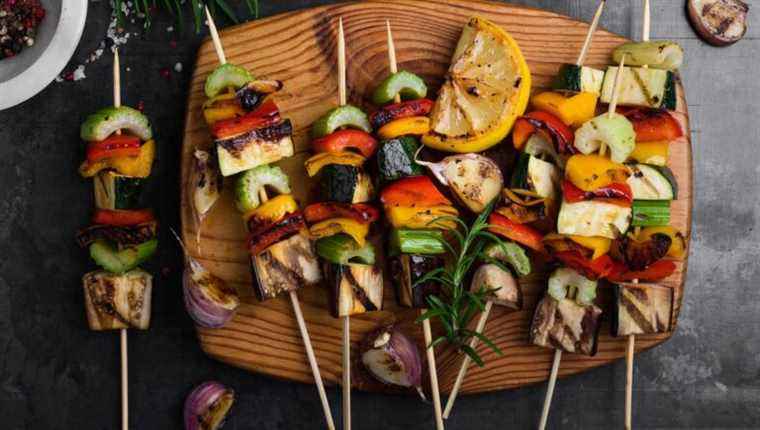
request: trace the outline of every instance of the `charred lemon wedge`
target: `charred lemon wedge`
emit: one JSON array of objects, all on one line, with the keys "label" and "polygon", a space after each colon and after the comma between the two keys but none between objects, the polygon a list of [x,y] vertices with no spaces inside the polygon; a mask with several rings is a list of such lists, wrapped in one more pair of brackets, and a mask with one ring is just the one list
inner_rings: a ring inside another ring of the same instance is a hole
[{"label": "charred lemon wedge", "polygon": [[497,25],[478,17],[473,17],[465,26],[453,56],[452,61],[431,114],[431,131],[422,137],[423,144],[438,150],[463,153],[482,151],[498,143],[509,133],[516,118],[524,113],[527,105],[531,86],[531,76],[526,62],[517,44],[509,34]]}]

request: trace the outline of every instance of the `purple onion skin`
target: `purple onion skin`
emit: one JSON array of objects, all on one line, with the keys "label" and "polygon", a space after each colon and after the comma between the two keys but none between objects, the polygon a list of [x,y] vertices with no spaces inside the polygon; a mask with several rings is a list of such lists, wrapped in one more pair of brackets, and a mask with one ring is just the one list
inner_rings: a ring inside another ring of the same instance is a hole
[{"label": "purple onion skin", "polygon": [[235,395],[233,391],[220,383],[215,381],[208,381],[198,386],[187,396],[184,407],[184,416],[185,430],[207,430],[199,418],[203,416],[223,395],[228,394]]},{"label": "purple onion skin", "polygon": [[[390,338],[388,342],[380,348],[386,351],[394,360],[405,364],[406,375],[410,386],[417,387],[421,387],[422,361],[418,348],[402,331],[393,326],[383,327],[372,332],[365,338],[365,350],[370,349],[376,349],[374,346],[374,340],[386,333],[390,333]],[[380,379],[370,371],[371,374],[383,383],[388,383]]]},{"label": "purple onion skin", "polygon": [[199,288],[192,279],[192,268],[186,267],[183,277],[183,293],[185,306],[188,313],[197,325],[206,328],[219,328],[226,324],[235,314],[235,310],[231,310],[217,305],[203,295]]}]

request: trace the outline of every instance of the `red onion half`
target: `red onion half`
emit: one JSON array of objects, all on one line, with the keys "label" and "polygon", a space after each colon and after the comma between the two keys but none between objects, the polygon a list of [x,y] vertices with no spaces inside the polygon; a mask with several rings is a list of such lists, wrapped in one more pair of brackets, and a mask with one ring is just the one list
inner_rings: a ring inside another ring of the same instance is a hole
[{"label": "red onion half", "polygon": [[183,278],[184,303],[188,313],[198,326],[209,328],[220,328],[233,317],[240,302],[236,291],[219,278],[210,273],[195,260],[188,256]]},{"label": "red onion half", "polygon": [[184,407],[184,416],[185,430],[216,430],[222,427],[229,410],[234,402],[234,391],[215,381],[209,381],[198,386],[190,393],[186,399]]},{"label": "red onion half", "polygon": [[368,334],[363,343],[362,348],[361,359],[363,364],[370,374],[383,383],[405,387],[414,387],[422,396],[421,385],[421,379],[422,365],[420,353],[415,344],[399,330],[393,326],[387,326],[376,330]]},{"label": "red onion half", "polygon": [[237,292],[234,288],[230,287],[220,278],[214,275],[207,270],[196,260],[190,256],[181,239],[175,231],[170,229],[182,247],[186,261],[183,276],[183,293],[185,306],[188,313],[198,326],[206,328],[218,328],[224,325],[233,317],[240,302]]}]

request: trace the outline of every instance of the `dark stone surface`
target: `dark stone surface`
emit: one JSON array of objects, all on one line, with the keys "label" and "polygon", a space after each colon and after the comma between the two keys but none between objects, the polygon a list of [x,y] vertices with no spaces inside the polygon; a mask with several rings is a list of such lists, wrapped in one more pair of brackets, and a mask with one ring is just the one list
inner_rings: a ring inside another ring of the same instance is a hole
[{"label": "dark stone surface", "polygon": [[[757,144],[759,136],[756,69],[760,45],[754,12],[748,36],[732,48],[715,49],[696,39],[684,17],[682,0],[653,1],[652,36],[677,39],[686,48],[687,64],[683,70],[692,116],[695,169],[695,213],[687,292],[678,330],[671,341],[638,357],[636,363],[634,422],[638,428],[760,428],[760,275],[757,195],[760,191]],[[86,224],[92,207],[91,186],[75,172],[81,156],[78,126],[88,113],[111,103],[111,60],[107,58],[86,67],[87,80],[52,84],[29,102],[0,113],[0,392],[0,429],[113,429],[120,426],[118,336],[114,333],[92,333],[86,326],[79,278],[93,266],[73,241],[74,231]],[[130,392],[132,429],[181,429],[181,410],[185,394],[196,384],[212,377],[232,386],[239,397],[226,429],[320,429],[322,412],[313,386],[279,381],[238,370],[204,357],[180,300],[180,256],[164,228],[160,253],[150,268],[156,273],[152,326],[149,332],[130,332]],[[200,36],[193,34],[186,10],[185,34],[165,30],[174,23],[166,12],[157,12],[152,29],[133,38],[122,49],[124,103],[135,105],[142,100],[161,143],[150,199],[164,225],[178,225],[178,158],[187,87]],[[604,429],[623,426],[624,362],[559,381],[549,423],[550,428]],[[453,429],[535,428],[544,394],[544,385],[462,398],[446,427]],[[353,396],[355,429],[433,428],[430,407],[411,398],[357,393]],[[104,39],[110,9],[105,1],[92,1],[86,31],[70,67],[79,63]],[[605,28],[635,37],[640,26],[640,3],[611,2],[601,23]],[[521,1],[581,18],[591,17],[596,1]],[[264,16],[328,1],[261,1]],[[340,401],[338,389],[328,390],[334,414],[339,417]],[[164,79],[159,70],[172,67],[180,61],[185,69]]]}]

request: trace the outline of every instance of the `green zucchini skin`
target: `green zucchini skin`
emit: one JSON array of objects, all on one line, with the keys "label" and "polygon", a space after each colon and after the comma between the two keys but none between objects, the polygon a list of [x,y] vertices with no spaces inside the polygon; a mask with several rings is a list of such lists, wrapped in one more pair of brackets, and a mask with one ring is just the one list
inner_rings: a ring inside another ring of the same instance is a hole
[{"label": "green zucchini skin", "polygon": [[662,107],[669,110],[676,110],[677,105],[676,82],[676,77],[674,72],[670,71],[668,73],[665,90],[663,98]]},{"label": "green zucchini skin", "polygon": [[100,209],[120,210],[134,209],[139,207],[144,183],[144,178],[139,178],[124,176],[111,171],[99,173],[94,179],[94,194],[96,207]]},{"label": "green zucchini skin", "polygon": [[362,169],[354,166],[335,164],[329,164],[320,170],[320,179],[322,200],[341,203],[361,203],[369,200],[372,193],[372,187],[369,178]]},{"label": "green zucchini skin", "polygon": [[523,189],[527,190],[531,188],[528,182],[528,168],[531,156],[530,154],[526,153],[521,153],[519,157],[512,176],[510,183],[511,188]]},{"label": "green zucchini skin", "polygon": [[572,64],[563,64],[556,76],[552,84],[553,89],[570,91],[575,92],[580,92],[581,90],[580,86],[581,76],[581,68]]},{"label": "green zucchini skin", "polygon": [[401,137],[382,141],[377,154],[378,177],[381,184],[388,183],[409,176],[422,175],[424,171],[421,166],[416,163],[414,159],[415,154],[419,148],[419,144],[416,138],[409,136],[403,136]]}]

